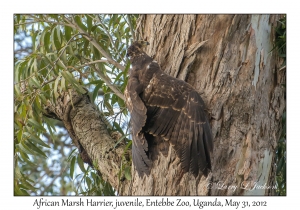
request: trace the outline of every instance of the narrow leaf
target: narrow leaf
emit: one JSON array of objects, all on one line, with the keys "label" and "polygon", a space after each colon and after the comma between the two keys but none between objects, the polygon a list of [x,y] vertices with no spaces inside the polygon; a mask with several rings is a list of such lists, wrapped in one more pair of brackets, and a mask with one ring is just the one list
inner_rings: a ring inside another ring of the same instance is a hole
[{"label": "narrow leaf", "polygon": [[55,47],[57,51],[59,51],[61,47],[61,43],[59,37],[58,36],[58,32],[56,31],[58,31],[56,27],[54,30],[53,36],[55,36],[53,38]]},{"label": "narrow leaf", "polygon": [[88,33],[90,33],[92,28],[92,17],[91,19],[90,15],[86,15],[87,21],[87,27]]},{"label": "narrow leaf", "polygon": [[72,28],[68,26],[65,26],[65,37],[67,42],[71,39],[72,35],[71,36],[72,30]]},{"label": "narrow leaf", "polygon": [[73,149],[69,156],[68,155],[67,161],[70,161],[74,155],[72,154],[76,153],[74,152],[78,150],[77,149],[78,148]]},{"label": "narrow leaf", "polygon": [[54,89],[53,92],[54,90],[54,95],[56,99],[58,98],[59,94],[57,89],[58,87],[58,83],[60,79],[60,76],[58,76],[55,81],[54,85]]},{"label": "narrow leaf", "polygon": [[24,136],[25,134],[28,138],[28,141],[29,139],[32,143],[36,143],[44,147],[50,148],[50,146],[48,145],[40,139],[40,138],[33,134],[26,132],[24,132]]},{"label": "narrow leaf", "polygon": [[29,149],[21,143],[17,144],[16,147],[22,151],[27,154],[33,154],[33,151]]},{"label": "narrow leaf", "polygon": [[88,188],[89,188],[93,187],[91,186],[92,182],[90,178],[88,176],[85,178]]},{"label": "narrow leaf", "polygon": [[92,100],[93,103],[98,95],[98,92],[101,87],[102,87],[103,83],[103,81],[100,81],[99,84],[97,84],[93,91]]},{"label": "narrow leaf", "polygon": [[45,128],[34,119],[32,118],[30,119],[28,119],[28,121],[31,125],[37,129],[42,130],[40,131],[45,131]]},{"label": "narrow leaf", "polygon": [[86,93],[86,89],[85,91],[78,82],[71,73],[67,71],[64,71],[60,73],[63,75],[61,76],[65,77],[66,80],[79,92],[83,94]]},{"label": "narrow leaf", "polygon": [[23,147],[24,146],[25,148],[25,145],[33,151],[36,152],[34,153],[42,156],[46,158],[47,158],[47,155],[40,149],[35,145],[29,141],[24,141]]},{"label": "narrow leaf", "polygon": [[79,168],[80,168],[82,172],[86,172],[86,170],[84,166],[83,160],[81,158],[79,154],[77,157],[77,162],[79,166]]},{"label": "narrow leaf", "polygon": [[118,123],[114,122],[113,123],[113,127],[119,132],[123,135],[124,135],[124,133],[122,129]]},{"label": "narrow leaf", "polygon": [[116,143],[114,146],[114,149],[124,138],[128,135],[123,135]]},{"label": "narrow leaf", "polygon": [[129,180],[133,179],[131,177],[131,167],[129,166],[127,166],[124,171],[125,178],[128,180]]},{"label": "narrow leaf", "polygon": [[[59,89],[59,93],[62,93],[63,84],[62,83],[66,81],[65,80],[63,76],[61,79],[61,85],[60,83]],[[63,82],[63,80],[64,80],[64,81]]]},{"label": "narrow leaf", "polygon": [[76,15],[74,18],[75,22],[77,23],[79,27],[85,31],[87,31],[87,27],[82,23],[81,18],[79,15]]},{"label": "narrow leaf", "polygon": [[75,164],[76,157],[74,156],[71,161],[70,168],[70,177],[73,179],[74,172]]}]

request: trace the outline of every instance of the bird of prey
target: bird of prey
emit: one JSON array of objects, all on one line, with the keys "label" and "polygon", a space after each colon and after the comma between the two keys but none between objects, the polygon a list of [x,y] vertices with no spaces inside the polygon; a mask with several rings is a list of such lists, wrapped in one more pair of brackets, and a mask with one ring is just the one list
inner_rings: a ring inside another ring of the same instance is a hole
[{"label": "bird of prey", "polygon": [[150,43],[141,40],[133,42],[126,52],[131,62],[132,67],[130,71],[128,82],[125,92],[126,104],[131,115],[132,143],[132,159],[139,176],[148,175],[151,169],[154,153],[162,152],[165,156],[168,151],[168,145],[171,145],[175,150],[176,154],[180,159],[181,167],[183,172],[191,172],[195,177],[202,172],[206,177],[211,169],[211,160],[210,153],[213,149],[213,141],[209,122],[206,115],[204,102],[196,90],[186,82],[170,76],[163,72],[157,62],[143,51],[144,47]]}]

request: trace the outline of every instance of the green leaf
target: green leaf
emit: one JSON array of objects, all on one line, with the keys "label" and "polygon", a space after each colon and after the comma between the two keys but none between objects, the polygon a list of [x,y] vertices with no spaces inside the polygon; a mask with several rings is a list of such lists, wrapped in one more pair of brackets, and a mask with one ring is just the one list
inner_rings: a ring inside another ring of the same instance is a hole
[{"label": "green leaf", "polygon": [[[47,27],[44,28],[40,36],[39,41],[39,42],[41,46],[41,48],[48,49],[44,47],[48,47],[49,46],[45,46],[45,36],[48,31],[48,30],[51,28],[47,26]],[[43,53],[45,53],[44,51]]]},{"label": "green leaf", "polygon": [[77,148],[73,149],[71,153],[69,155],[67,159],[68,162],[70,162],[70,161],[74,155],[73,155],[77,150]]},{"label": "green leaf", "polygon": [[62,62],[63,62],[65,66],[68,66],[67,56],[66,53],[67,55],[67,50],[65,50],[67,49],[63,50],[61,57],[60,57]]},{"label": "green leaf", "polygon": [[19,179],[23,178],[22,174],[19,167],[17,166],[19,165],[15,165],[14,176],[15,174],[15,179]]},{"label": "green leaf", "polygon": [[60,92],[61,94],[63,89],[63,91],[66,91],[67,87],[66,89],[66,82],[64,77],[61,78]]},{"label": "green leaf", "polygon": [[86,172],[86,170],[84,166],[83,160],[81,158],[79,154],[77,157],[77,162],[79,166],[79,168],[80,168],[82,172]]},{"label": "green leaf", "polygon": [[42,61],[46,63],[46,64],[50,64],[53,68],[55,66],[51,59],[52,55],[54,56],[54,53],[47,53],[47,54],[43,56]]},{"label": "green leaf", "polygon": [[66,68],[63,62],[62,62],[60,58],[59,58],[56,63],[57,65],[63,69],[65,69]]},{"label": "green leaf", "polygon": [[124,150],[124,152],[125,154],[130,147],[131,149],[132,143],[132,141],[129,141]]},{"label": "green leaf", "polygon": [[14,69],[15,69],[14,73],[15,73],[14,81],[17,82],[21,81],[20,80],[20,69],[21,71],[20,66],[23,62],[17,62],[15,65]]},{"label": "green leaf", "polygon": [[37,88],[41,88],[41,85],[40,85],[38,80],[34,77],[33,76],[30,80],[29,78],[29,85],[32,87]]},{"label": "green leaf", "polygon": [[19,144],[21,142],[22,138],[23,134],[22,136],[23,132],[21,129],[20,129],[17,134],[17,139]]},{"label": "green leaf", "polygon": [[84,94],[86,93],[86,89],[85,91],[78,82],[71,73],[67,71],[63,71],[62,73],[61,71],[62,76],[65,77],[65,78],[79,93]]},{"label": "green leaf", "polygon": [[21,150],[19,152],[22,158],[27,164],[32,166],[37,167],[36,164],[33,163],[30,159],[28,155]]},{"label": "green leaf", "polygon": [[126,138],[127,135],[123,135],[116,143],[114,146],[115,149],[117,145],[125,138]]},{"label": "green leaf", "polygon": [[92,181],[91,180],[88,176],[85,178],[88,188],[91,188],[92,186]]},{"label": "green leaf", "polygon": [[75,15],[74,19],[76,23],[77,23],[79,27],[85,31],[87,31],[87,27],[82,23],[81,18],[79,15]]},{"label": "green leaf", "polygon": [[114,81],[114,84],[118,83],[124,79],[122,79],[120,78],[124,76],[124,72],[120,72],[117,76]]},{"label": "green leaf", "polygon": [[40,149],[35,145],[29,141],[24,141],[23,147],[24,145],[24,148],[26,144],[27,148],[31,148],[29,149],[35,152],[35,154],[40,155],[46,158],[47,158],[46,154]]},{"label": "green leaf", "polygon": [[276,174],[279,174],[282,168],[284,159],[282,156],[279,162],[277,167]]},{"label": "green leaf", "polygon": [[59,95],[57,88],[58,90],[58,83],[60,79],[60,76],[58,76],[55,81],[54,85],[54,89],[53,92],[54,90],[54,95],[56,99],[60,96]]},{"label": "green leaf", "polygon": [[51,51],[49,49],[50,43],[50,39],[51,33],[48,31],[47,31],[44,36],[44,47],[46,51],[47,52]]},{"label": "green leaf", "polygon": [[71,39],[72,35],[72,28],[68,26],[65,26],[65,37],[67,42]]},{"label": "green leaf", "polygon": [[96,49],[92,44],[93,43],[90,43],[90,47],[93,55],[95,57],[92,59],[96,60],[99,60],[100,58],[100,54],[98,50],[97,51],[97,47]]},{"label": "green leaf", "polygon": [[75,164],[76,157],[74,155],[73,157],[70,164],[70,177],[73,179],[74,172]]},{"label": "green leaf", "polygon": [[54,43],[55,50],[59,51],[61,47],[61,42],[60,44],[59,38],[57,34],[58,34],[57,29],[58,28],[54,28],[52,32],[51,39],[52,37],[52,43]]},{"label": "green leaf", "polygon": [[125,178],[128,180],[129,180],[133,179],[131,177],[131,167],[129,166],[127,166],[124,171]]},{"label": "green leaf", "polygon": [[283,174],[283,180],[286,186],[286,162],[283,167],[282,176]]},{"label": "green leaf", "polygon": [[35,120],[36,119],[30,118],[32,119],[28,119],[28,121],[31,125],[37,129],[38,129],[44,132],[46,131],[44,127]]},{"label": "green leaf", "polygon": [[20,15],[16,14],[15,16],[17,25],[19,23],[21,19],[21,15],[19,14]]},{"label": "green leaf", "polygon": [[58,38],[59,43],[63,43],[62,42],[61,34],[60,25],[57,25],[56,28],[57,36],[57,40]]},{"label": "green leaf", "polygon": [[94,32],[95,30],[99,25],[95,25],[91,27],[91,32]]},{"label": "green leaf", "polygon": [[98,175],[96,175],[92,170],[91,172],[91,176],[96,184],[97,182],[98,184]]},{"label": "green leaf", "polygon": [[103,83],[103,81],[99,81],[99,82],[96,86],[93,91],[92,100],[93,103],[98,95],[98,92],[101,87],[102,87]]},{"label": "green leaf", "polygon": [[117,96],[118,100],[119,107],[121,107],[121,108],[125,107],[125,104],[124,100],[118,97]]},{"label": "green leaf", "polygon": [[124,135],[124,133],[122,129],[118,123],[114,122],[113,123],[113,128],[114,128],[123,135]]},{"label": "green leaf", "polygon": [[18,144],[17,143],[16,148],[17,148],[27,154],[33,154],[33,151],[29,149],[25,146],[22,144],[22,142]]},{"label": "green leaf", "polygon": [[111,105],[114,106],[117,101],[117,97],[114,93],[111,98]]},{"label": "green leaf", "polygon": [[87,27],[88,33],[90,33],[93,25],[92,24],[92,17],[91,19],[90,15],[85,15],[87,19]]},{"label": "green leaf", "polygon": [[19,85],[14,85],[14,89],[15,91],[14,92],[17,97],[18,97],[22,96],[21,92],[19,88]]},{"label": "green leaf", "polygon": [[35,51],[36,49],[36,39],[37,33],[35,32],[33,27],[34,27],[32,24],[32,31],[31,35],[32,41],[32,47]]},{"label": "green leaf", "polygon": [[86,84],[87,86],[92,84],[97,85],[101,82],[103,81],[101,80],[95,80],[93,81],[92,81]]},{"label": "green leaf", "polygon": [[55,120],[48,118],[44,118],[45,123],[47,126],[48,130],[55,130],[53,131],[57,132],[55,126],[55,122],[54,124]]},{"label": "green leaf", "polygon": [[37,191],[35,190],[39,188],[36,188],[26,180],[22,180],[22,184],[19,184],[21,185],[19,186],[32,191]]},{"label": "green leaf", "polygon": [[41,100],[41,103],[46,104],[47,104],[48,98],[47,100],[45,96],[42,92],[39,96]]},{"label": "green leaf", "polygon": [[50,148],[50,146],[43,142],[40,138],[33,134],[32,133],[24,132],[24,135],[28,137],[28,141],[29,139],[32,143],[36,143],[44,147]]},{"label": "green leaf", "polygon": [[90,41],[88,40],[87,39],[84,43],[84,44],[83,48],[82,48],[85,55],[88,56],[89,56],[90,52],[88,49],[88,48]]},{"label": "green leaf", "polygon": [[[110,103],[109,102],[110,97],[106,94],[105,96],[104,94],[104,104],[105,106],[108,110],[109,111],[110,115],[114,114],[114,112],[112,107]],[[104,88],[103,89],[104,91]]]},{"label": "green leaf", "polygon": [[14,195],[17,196],[24,196],[29,195],[27,192],[20,189],[20,184],[19,186],[18,181],[15,181],[14,184]]}]

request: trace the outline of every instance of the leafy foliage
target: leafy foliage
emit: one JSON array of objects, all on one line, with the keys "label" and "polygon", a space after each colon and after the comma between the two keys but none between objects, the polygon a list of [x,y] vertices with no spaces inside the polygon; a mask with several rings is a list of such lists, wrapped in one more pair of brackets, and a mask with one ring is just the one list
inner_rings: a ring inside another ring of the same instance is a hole
[{"label": "leafy foliage", "polygon": [[285,58],[286,58],[286,16],[285,16],[278,21],[278,26],[275,28],[276,32],[275,36],[276,36],[274,45],[273,49],[275,49],[279,52],[279,56]]},{"label": "leafy foliage", "polygon": [[[101,195],[107,194],[114,195],[112,187],[98,176],[95,170],[85,166],[71,144],[70,139],[60,123],[43,115],[43,108],[49,101],[55,102],[60,93],[71,88],[85,94],[85,89],[89,90],[92,99],[107,118],[113,129],[119,131],[124,137],[128,136],[127,121],[123,92],[127,82],[127,73],[130,64],[126,57],[126,49],[133,35],[133,29],[136,23],[136,15],[85,15],[81,14],[75,15],[18,15],[14,15],[14,29],[16,46],[15,53],[14,84],[14,144],[15,176],[14,183],[15,195],[44,194],[68,194]],[[58,191],[54,191],[50,184],[55,185],[63,187]],[[25,47],[21,45],[26,39],[31,45]],[[54,168],[59,169],[54,174],[54,169],[48,168],[52,161]],[[80,169],[81,173],[75,173]]]},{"label": "leafy foliage", "polygon": [[277,167],[276,174],[276,180],[278,187],[277,191],[278,195],[286,195],[286,111],[284,111],[282,119],[282,130],[280,138],[278,142],[278,144],[276,154],[276,163]]},{"label": "leafy foliage", "polygon": [[[286,111],[285,109],[282,118],[282,129],[280,138],[278,142],[276,154],[276,167],[277,165],[276,174],[276,180],[278,188],[277,189],[277,194],[280,195],[286,195]],[[278,51],[279,55],[283,60],[283,63],[281,68],[285,69],[286,61],[286,16],[283,17],[283,18],[278,21],[278,26],[275,28],[276,32],[276,37],[274,47],[273,49]],[[283,84],[283,88],[285,89],[287,84]]]}]

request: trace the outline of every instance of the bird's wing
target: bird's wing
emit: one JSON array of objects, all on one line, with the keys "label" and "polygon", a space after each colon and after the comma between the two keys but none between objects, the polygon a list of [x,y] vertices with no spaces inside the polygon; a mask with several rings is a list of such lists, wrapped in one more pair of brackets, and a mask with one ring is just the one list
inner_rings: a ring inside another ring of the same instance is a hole
[{"label": "bird's wing", "polygon": [[132,145],[132,156],[133,162],[138,171],[141,176],[144,171],[147,174],[149,174],[149,167],[151,166],[151,162],[148,157],[146,153],[148,150],[148,144],[146,139],[142,131],[142,127],[145,125],[146,119],[146,114],[147,110],[144,104],[139,95],[142,91],[142,86],[136,77],[130,77],[127,84],[125,92],[126,103],[129,110],[131,114],[132,136],[133,140]]},{"label": "bird's wing", "polygon": [[206,177],[211,166],[210,153],[213,148],[212,136],[208,120],[205,111],[204,103],[199,94],[188,84],[181,80],[174,78],[163,73],[159,73],[154,75],[149,84],[145,89],[143,95],[143,99],[148,109],[147,114],[148,117],[143,130],[155,136],[161,136],[164,140],[169,141],[171,145],[175,148],[177,154],[181,160],[182,167],[184,171],[190,171],[196,176],[200,169]]}]

